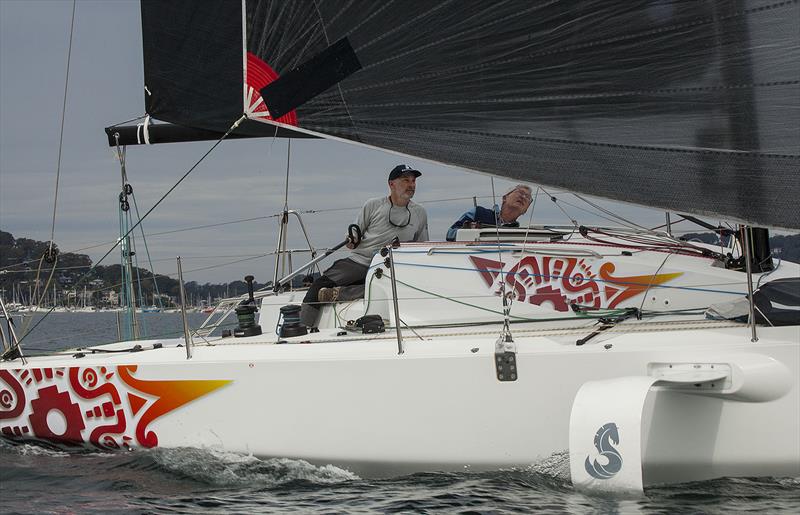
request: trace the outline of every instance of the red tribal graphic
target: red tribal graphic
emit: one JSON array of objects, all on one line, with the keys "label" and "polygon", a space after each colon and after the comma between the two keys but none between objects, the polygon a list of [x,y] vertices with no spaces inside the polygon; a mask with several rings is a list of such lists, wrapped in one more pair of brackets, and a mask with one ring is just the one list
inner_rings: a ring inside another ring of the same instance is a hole
[{"label": "red tribal graphic", "polygon": [[584,259],[566,257],[530,256],[522,258],[509,271],[504,271],[505,263],[474,256],[469,257],[489,288],[496,287],[499,295],[499,276],[504,280],[508,290],[519,301],[537,305],[550,303],[556,311],[568,311],[570,303],[597,308],[614,308],[624,301],[644,291],[649,287],[665,283],[681,275],[681,273],[658,274],[637,276],[612,276],[616,266],[610,262],[602,264],[599,271],[599,280]]},{"label": "red tribal graphic", "polygon": [[159,438],[149,427],[152,422],[190,402],[231,382],[227,380],[145,380],[134,377],[137,365],[124,365],[116,367],[82,367],[5,370],[0,371],[0,434],[8,439],[33,440],[63,446],[77,446],[88,443],[98,448],[111,449],[142,447],[156,447]]}]

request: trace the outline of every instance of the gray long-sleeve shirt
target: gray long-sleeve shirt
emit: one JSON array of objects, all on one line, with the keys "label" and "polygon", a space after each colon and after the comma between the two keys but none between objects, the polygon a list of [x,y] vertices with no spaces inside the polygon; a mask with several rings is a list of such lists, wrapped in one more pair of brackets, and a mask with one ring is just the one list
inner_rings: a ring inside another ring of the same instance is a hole
[{"label": "gray long-sleeve shirt", "polygon": [[[362,230],[362,240],[359,246],[353,250],[349,258],[364,265],[369,265],[375,253],[383,246],[389,243],[397,236],[401,242],[428,240],[427,213],[423,207],[413,202],[409,202],[408,207],[392,206],[388,197],[381,197],[368,200],[362,208],[356,222]],[[395,225],[404,225],[407,220],[408,224],[401,228]]]}]

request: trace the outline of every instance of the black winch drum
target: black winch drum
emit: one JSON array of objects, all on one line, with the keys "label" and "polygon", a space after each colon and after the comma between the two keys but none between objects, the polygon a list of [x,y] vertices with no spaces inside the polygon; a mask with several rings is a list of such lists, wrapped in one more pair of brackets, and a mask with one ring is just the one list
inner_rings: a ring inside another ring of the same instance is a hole
[{"label": "black winch drum", "polygon": [[254,336],[262,334],[261,327],[255,323],[255,315],[257,308],[253,305],[248,304],[244,305],[236,306],[235,310],[238,321],[238,327],[234,329],[233,333],[235,337],[241,337]]},{"label": "black winch drum", "polygon": [[290,304],[280,308],[280,318],[278,322],[277,332],[280,337],[290,337],[306,335],[307,333],[307,329],[300,321],[300,314],[301,306]]}]

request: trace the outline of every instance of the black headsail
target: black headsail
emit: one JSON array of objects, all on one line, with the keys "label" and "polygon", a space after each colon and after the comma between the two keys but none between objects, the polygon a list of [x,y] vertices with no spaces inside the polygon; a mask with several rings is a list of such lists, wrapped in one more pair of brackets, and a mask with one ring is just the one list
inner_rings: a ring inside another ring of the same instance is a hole
[{"label": "black headsail", "polygon": [[[206,140],[215,140],[222,136],[245,111],[243,87],[244,83],[242,10],[243,4],[229,0],[177,1],[141,0],[146,112],[154,119],[169,123],[150,123],[150,119],[136,125],[106,127],[109,144],[133,145]],[[311,138],[315,136],[248,120],[241,124],[228,138],[267,137],[290,137]],[[264,107],[254,106],[254,113],[259,113]]]},{"label": "black headsail", "polygon": [[[796,207],[800,189],[800,45],[798,1],[752,0],[675,2],[634,0],[563,2],[456,0],[413,2],[278,0],[144,2],[142,18],[169,26],[171,44],[145,54],[149,112],[161,119],[209,130],[224,130],[244,111],[269,122],[270,102],[281,103],[280,123],[492,174],[670,210],[709,215],[768,226],[800,228],[800,211]],[[298,68],[311,77],[329,80],[324,91],[297,92],[287,85]],[[211,86],[238,68],[244,68],[245,84]],[[230,46],[216,51],[204,41],[227,33]],[[336,54],[336,44],[345,39],[353,54]],[[177,62],[167,54],[167,47],[180,50]],[[334,66],[322,57],[332,54],[340,61]],[[281,93],[281,99],[270,99],[270,91]],[[186,62],[189,47],[196,58]],[[236,35],[244,40],[236,51]],[[185,14],[176,20],[175,8]]]}]

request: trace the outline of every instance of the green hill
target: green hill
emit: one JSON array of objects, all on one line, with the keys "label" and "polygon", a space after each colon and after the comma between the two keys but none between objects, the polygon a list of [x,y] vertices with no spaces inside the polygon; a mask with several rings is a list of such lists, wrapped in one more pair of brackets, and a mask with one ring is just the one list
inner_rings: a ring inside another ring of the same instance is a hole
[{"label": "green hill", "polygon": [[[85,286],[88,303],[97,306],[109,303],[109,292],[119,293],[121,281],[121,265],[98,266],[85,278],[93,263],[88,255],[72,253],[59,253],[55,268],[42,304],[51,305],[55,296],[59,305],[76,305],[82,303]],[[41,259],[48,247],[48,243],[25,238],[15,238],[11,233],[0,231],[0,293],[5,301],[9,302],[15,299],[25,304],[30,304],[30,298],[42,298],[42,291],[50,276],[53,265]],[[144,297],[144,305],[152,304],[156,289],[161,296],[161,304],[167,307],[175,304],[179,297],[179,284],[177,280],[164,275],[156,275],[144,268],[134,268],[131,275],[139,281],[134,283],[135,297]],[[236,281],[229,283],[215,284],[190,281],[184,286],[190,304],[197,305],[205,300],[243,294],[248,290],[245,281]],[[266,285],[254,282],[254,287],[258,289]]]}]

